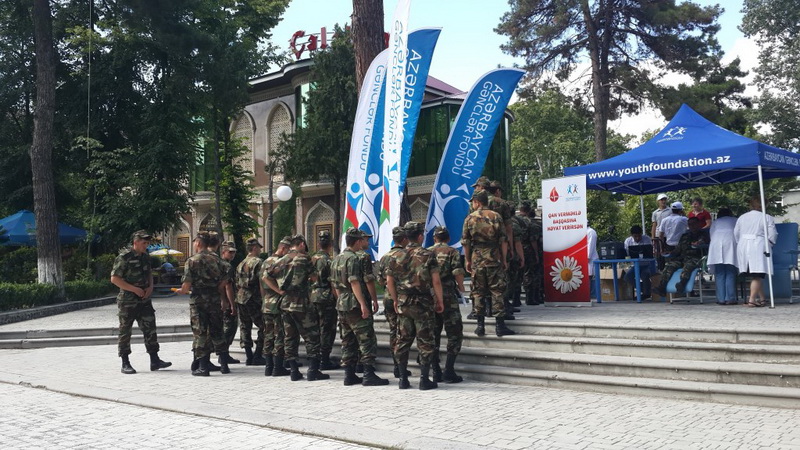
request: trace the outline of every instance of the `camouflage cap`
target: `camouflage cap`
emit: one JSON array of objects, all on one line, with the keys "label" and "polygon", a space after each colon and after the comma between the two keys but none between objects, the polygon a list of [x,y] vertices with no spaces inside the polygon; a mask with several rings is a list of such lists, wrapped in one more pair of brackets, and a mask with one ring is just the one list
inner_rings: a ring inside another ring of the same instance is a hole
[{"label": "camouflage cap", "polygon": [[486,192],[480,191],[482,192],[475,192],[472,196],[472,200],[476,200],[482,203],[483,204],[487,204],[488,202],[488,196]]},{"label": "camouflage cap", "polygon": [[224,251],[236,252],[237,250],[235,243],[232,241],[224,241],[221,245],[221,249]]},{"label": "camouflage cap", "polygon": [[425,231],[424,223],[412,221],[408,221],[403,227],[406,234],[409,235]]},{"label": "camouflage cap", "polygon": [[263,245],[255,238],[251,238],[247,240],[246,244],[248,247],[257,246],[263,248]]},{"label": "camouflage cap", "polygon": [[328,230],[321,230],[318,234],[319,241],[320,240],[330,240],[331,238],[331,232]]},{"label": "camouflage cap", "polygon": [[475,187],[480,186],[484,188],[489,187],[490,183],[490,182],[489,178],[485,176],[480,176],[472,186],[473,187]]},{"label": "camouflage cap", "polygon": [[502,185],[499,181],[495,180],[493,182],[492,180],[489,186],[489,187],[493,189],[503,189]]},{"label": "camouflage cap", "polygon": [[353,238],[363,238],[372,237],[372,235],[365,232],[364,231],[354,227],[350,227],[346,232],[346,236]]},{"label": "camouflage cap", "polygon": [[392,235],[395,240],[404,238],[406,237],[406,233],[403,227],[394,227],[392,230]]},{"label": "camouflage cap", "polygon": [[297,234],[291,237],[292,246],[301,243],[305,243],[306,241],[305,236],[301,234]]},{"label": "camouflage cap", "polygon": [[280,240],[279,244],[282,245],[291,246],[291,236],[285,236]]},{"label": "camouflage cap", "polygon": [[131,241],[132,240],[152,240],[152,235],[145,230],[139,230],[132,233]]},{"label": "camouflage cap", "polygon": [[440,236],[449,235],[449,231],[446,226],[436,226],[434,230],[433,235],[436,236]]}]

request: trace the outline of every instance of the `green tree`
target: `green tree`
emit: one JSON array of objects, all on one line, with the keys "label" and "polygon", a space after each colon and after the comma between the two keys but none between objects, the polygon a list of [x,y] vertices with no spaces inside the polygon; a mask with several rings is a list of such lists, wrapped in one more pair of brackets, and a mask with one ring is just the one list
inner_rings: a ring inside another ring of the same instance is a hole
[{"label": "green tree", "polygon": [[[607,122],[619,115],[636,111],[644,98],[656,88],[658,70],[691,71],[696,67],[699,59],[718,49],[714,36],[718,29],[716,20],[721,11],[718,6],[701,7],[689,0],[678,4],[673,0],[606,1],[598,0],[509,0],[511,10],[504,15],[495,31],[509,38],[509,42],[502,47],[508,54],[525,57],[525,66],[534,80],[552,74],[559,80],[567,80],[583,61],[589,62],[591,108],[593,120],[595,158],[599,161],[609,156],[607,150]],[[645,69],[646,63],[655,67],[656,71]]]},{"label": "green tree", "polygon": [[311,74],[313,86],[306,101],[307,114],[304,127],[298,127],[294,135],[286,138],[281,145],[281,151],[286,157],[286,178],[294,183],[325,180],[332,183],[334,192],[333,204],[334,212],[334,236],[340,236],[341,218],[342,188],[347,176],[348,162],[353,124],[357,106],[357,90],[355,80],[355,59],[350,33],[336,26],[336,37],[328,49],[315,53],[313,57],[314,64]]},{"label": "green tree", "polygon": [[754,115],[755,120],[769,124],[772,132],[766,137],[773,145],[793,149],[800,149],[800,68],[797,63],[800,58],[800,10],[795,0],[744,0],[744,16],[741,28],[745,35],[755,40],[759,46],[759,64],[756,70],[756,83],[763,90],[757,101],[758,107]]}]

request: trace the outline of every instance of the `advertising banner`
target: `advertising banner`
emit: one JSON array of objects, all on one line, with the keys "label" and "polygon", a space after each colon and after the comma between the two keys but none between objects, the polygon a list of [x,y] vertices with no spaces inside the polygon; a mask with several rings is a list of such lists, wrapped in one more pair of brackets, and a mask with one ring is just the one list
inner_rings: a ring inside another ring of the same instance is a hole
[{"label": "advertising banner", "polygon": [[544,258],[543,265],[545,292],[545,304],[552,306],[591,306],[588,252],[587,253],[586,182],[585,175],[542,180],[542,203],[543,248]]},{"label": "advertising banner", "polygon": [[481,77],[471,89],[461,107],[450,132],[435,180],[427,217],[425,247],[433,244],[433,229],[440,225],[447,226],[451,237],[449,245],[460,250],[463,223],[469,211],[469,202],[473,192],[472,186],[480,176],[496,132],[504,116],[505,110],[518,83],[525,72],[519,69],[500,68],[490,71]]},{"label": "advertising banner", "polygon": [[399,0],[390,23],[390,35],[388,52],[387,75],[385,98],[383,146],[383,194],[378,237],[379,247],[378,256],[385,254],[391,248],[392,240],[391,229],[399,224],[400,204],[400,196],[401,156],[404,130],[403,121],[405,98],[408,25],[408,18],[410,10],[410,0]]}]

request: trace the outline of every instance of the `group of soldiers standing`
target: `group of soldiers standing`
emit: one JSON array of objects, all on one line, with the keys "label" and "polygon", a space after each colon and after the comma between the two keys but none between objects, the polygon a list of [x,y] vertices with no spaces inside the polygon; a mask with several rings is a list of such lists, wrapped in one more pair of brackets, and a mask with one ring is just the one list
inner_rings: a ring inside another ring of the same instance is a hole
[{"label": "group of soldiers standing", "polygon": [[[341,368],[330,358],[337,328],[341,337],[344,385],[380,386],[390,383],[376,374],[377,341],[373,318],[379,309],[376,282],[385,288],[383,310],[390,328],[390,347],[394,363],[394,375],[401,389],[410,389],[408,362],[410,349],[416,338],[420,369],[419,390],[437,389],[437,382],[458,383],[464,379],[455,372],[455,362],[463,342],[463,327],[459,305],[468,271],[472,277],[473,317],[479,322],[474,334],[485,336],[485,316],[495,317],[497,336],[515,334],[504,322],[513,318],[514,306],[520,306],[520,293],[524,285],[528,305],[542,302],[541,224],[533,215],[529,204],[523,203],[515,215],[515,205],[502,200],[502,186],[483,177],[477,181],[471,203],[472,210],[463,225],[461,243],[464,250],[464,263],[458,250],[450,246],[450,231],[444,227],[435,227],[433,247],[424,248],[425,224],[412,221],[393,229],[394,247],[374,264],[368,252],[370,235],[354,227],[345,232],[346,248],[333,258],[330,231],[319,232],[319,249],[311,255],[303,235],[283,237],[273,254],[261,260],[262,245],[254,238],[246,241],[247,257],[235,268],[231,263],[237,251],[233,242],[223,242],[219,257],[220,240],[215,233],[200,232],[193,242],[195,254],[187,260],[179,294],[190,294],[190,317],[194,337],[192,375],[208,376],[211,371],[230,372],[229,364],[239,362],[230,356],[229,351],[238,327],[247,365],[265,365],[265,376],[289,376],[294,381],[306,378],[311,381],[331,378],[321,371]],[[158,346],[155,334],[155,314],[140,321],[153,370],[170,366],[157,357]],[[131,319],[124,319],[120,308],[120,355],[123,359],[123,373],[135,373],[128,360]],[[137,286],[118,284],[122,296],[135,296],[142,302],[152,290],[152,279]],[[309,363],[305,378],[299,369],[298,353],[301,336]],[[442,330],[447,339],[444,369],[439,354]],[[144,238],[143,231],[133,237],[134,248]],[[211,352],[217,353],[219,366],[210,362]],[[115,275],[125,277],[115,266]],[[258,330],[254,341],[251,328]]]}]

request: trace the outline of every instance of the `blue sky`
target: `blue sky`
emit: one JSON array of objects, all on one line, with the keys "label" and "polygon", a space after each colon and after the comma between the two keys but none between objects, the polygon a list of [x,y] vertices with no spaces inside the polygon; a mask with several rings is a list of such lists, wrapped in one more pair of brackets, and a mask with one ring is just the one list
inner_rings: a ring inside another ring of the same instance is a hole
[{"label": "blue sky", "polygon": [[[507,0],[412,0],[409,24],[411,29],[428,26],[439,27],[443,29],[435,52],[430,74],[462,90],[468,90],[480,75],[499,66],[511,66],[522,61],[511,57],[500,50],[500,46],[507,40],[493,31],[499,23],[500,17],[509,9]],[[273,43],[283,49],[289,49],[288,42],[295,31],[303,30],[309,33],[319,33],[319,29],[324,26],[331,30],[335,24],[349,23],[352,10],[352,0],[292,0],[281,23],[273,30]],[[735,53],[741,53],[744,68],[748,68],[755,64],[756,49],[746,41],[737,27],[741,22],[742,0],[724,1],[725,12],[720,19],[721,29],[718,38],[728,57],[733,58]],[[624,120],[615,125],[619,131],[638,134],[648,129],[654,129],[666,123],[657,113],[643,121]],[[384,0],[384,12],[387,22],[391,17],[398,0]],[[701,5],[714,5],[722,2],[709,0],[694,0]]]}]

